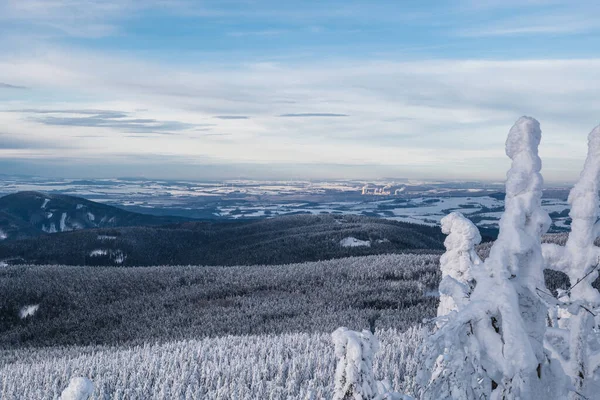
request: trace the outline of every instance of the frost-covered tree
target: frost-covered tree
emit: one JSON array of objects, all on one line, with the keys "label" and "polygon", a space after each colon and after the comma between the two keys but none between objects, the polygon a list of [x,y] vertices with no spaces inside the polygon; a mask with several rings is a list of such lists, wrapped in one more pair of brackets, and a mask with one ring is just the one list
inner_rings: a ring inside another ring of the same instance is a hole
[{"label": "frost-covered tree", "polygon": [[378,393],[377,383],[373,374],[373,355],[377,352],[379,344],[374,335],[369,331],[355,332],[342,327],[333,332],[332,337],[338,362],[335,375],[335,390],[333,400],[373,400]]},{"label": "frost-covered tree", "polygon": [[546,263],[546,268],[562,272],[569,277],[571,289],[560,294],[560,302],[558,306],[563,317],[561,321],[554,319],[554,326],[547,334],[547,345],[562,362],[574,385],[574,390],[571,394],[571,399],[591,398],[597,393],[600,382],[600,338],[593,328],[595,324],[594,318],[600,306],[600,293],[591,285],[598,278],[598,265],[600,261],[600,249],[593,244],[599,234],[600,202],[599,192],[600,188],[600,125],[588,135],[588,155],[579,180],[571,191],[568,200],[571,207],[570,216],[572,220],[569,236],[564,247],[554,244],[544,244],[543,253]]},{"label": "frost-covered tree", "polygon": [[505,210],[499,224],[499,235],[483,265],[471,271],[476,285],[464,306],[454,313],[438,318],[439,329],[425,342],[424,351],[427,355],[419,377],[422,386],[421,397],[425,399],[507,399],[565,399],[564,375],[558,363],[552,363],[543,346],[546,324],[547,307],[536,292],[544,288],[541,237],[549,229],[550,217],[541,207],[542,188],[541,161],[537,153],[541,138],[539,123],[533,118],[521,117],[511,129],[506,144],[506,152],[513,162],[507,176]]},{"label": "frost-covered tree", "polygon": [[446,251],[439,261],[442,274],[442,280],[440,284],[440,303],[438,309],[438,316],[443,316],[462,307],[466,304],[474,286],[472,272],[473,267],[482,263],[475,250],[475,246],[481,242],[480,232],[474,224],[460,213],[454,212],[441,219],[441,228],[443,233],[448,235],[444,243]]},{"label": "frost-covered tree", "polygon": [[61,395],[60,400],[87,400],[93,394],[94,390],[94,386],[92,382],[88,379],[83,377],[73,377],[70,382],[67,388],[63,391]]},{"label": "frost-covered tree", "polygon": [[373,364],[374,355],[379,349],[379,341],[370,331],[366,330],[359,332],[349,330],[342,326],[332,333],[332,337],[335,348],[335,354],[338,360],[335,376],[333,400],[413,400],[409,397],[403,395],[392,390],[390,381],[376,381],[374,377]]}]

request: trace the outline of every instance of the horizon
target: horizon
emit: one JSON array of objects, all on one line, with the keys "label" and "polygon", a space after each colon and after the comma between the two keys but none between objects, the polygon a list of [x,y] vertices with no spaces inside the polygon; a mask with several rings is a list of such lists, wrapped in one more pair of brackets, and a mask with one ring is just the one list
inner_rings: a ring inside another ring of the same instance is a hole
[{"label": "horizon", "polygon": [[596,95],[600,90],[600,59],[593,49],[600,47],[600,24],[593,16],[600,8],[597,2],[525,1],[395,2],[336,1],[283,4],[269,0],[209,2],[151,0],[147,2],[74,0],[44,1],[26,0],[0,2],[0,34],[6,39],[0,45],[0,173],[98,178],[129,174],[161,179],[226,180],[242,176],[252,179],[379,179],[383,176],[402,176],[408,179],[503,181],[510,162],[502,150],[509,128],[520,115],[531,115],[541,122],[543,137],[540,151],[547,183],[575,182],[586,154],[587,135],[598,123]]},{"label": "horizon", "polygon": [[[99,177],[79,176],[52,176],[24,174],[12,174],[0,173],[0,180],[5,182],[10,179],[39,180],[53,180],[69,182],[84,182],[121,181],[160,182],[214,184],[254,183],[258,184],[275,183],[287,183],[291,185],[301,183],[350,183],[375,186],[380,185],[433,185],[456,184],[469,184],[487,186],[500,186],[503,191],[507,179],[498,180],[472,179],[446,179],[424,178],[386,177],[379,177],[371,179],[361,178],[265,178],[240,177],[217,179],[202,178],[190,179],[171,177],[160,178],[148,176],[103,176]],[[543,181],[544,188],[569,188],[575,185],[576,181]]]}]

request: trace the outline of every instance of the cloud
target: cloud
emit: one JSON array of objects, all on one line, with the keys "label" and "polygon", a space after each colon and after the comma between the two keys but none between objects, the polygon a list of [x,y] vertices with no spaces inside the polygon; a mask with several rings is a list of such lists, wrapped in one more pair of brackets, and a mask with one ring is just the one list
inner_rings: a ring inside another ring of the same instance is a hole
[{"label": "cloud", "polygon": [[567,34],[577,34],[587,32],[595,31],[600,29],[600,22],[593,20],[585,20],[581,18],[567,18],[558,17],[550,19],[540,20],[536,19],[521,21],[508,21],[504,23],[494,24],[490,26],[472,28],[460,31],[461,35],[469,37],[500,36],[548,35]]},{"label": "cloud", "polygon": [[223,115],[221,116],[216,116],[213,118],[224,120],[243,120],[251,118],[249,116],[235,115]]},{"label": "cloud", "polygon": [[[160,135],[138,141],[107,132],[111,139],[103,142],[79,138],[76,143],[89,154],[101,154],[108,159],[116,152],[126,151],[142,154],[172,154],[183,158],[206,157],[230,163],[300,163],[373,164],[427,170],[440,176],[469,177],[477,170],[489,177],[501,179],[505,172],[503,148],[508,127],[522,114],[533,115],[542,122],[545,169],[552,172],[551,177],[578,174],[570,160],[585,157],[585,136],[597,122],[600,59],[466,60],[395,61],[371,59],[329,61],[305,63],[297,61],[236,64],[203,62],[201,66],[161,63],[106,54],[49,48],[41,56],[36,53],[6,60],[0,55],[0,76],[44,91],[73,94],[73,98],[98,99],[93,104],[64,98],[53,110],[35,111],[40,103],[23,101],[8,122],[2,120],[9,113],[0,113],[2,126],[20,127],[23,132],[35,132],[40,136],[74,134],[73,130],[59,129],[65,125],[107,127],[130,134],[156,131],[183,132],[175,136]],[[225,140],[194,133],[212,121],[211,134],[229,134]],[[235,119],[244,120],[232,129]],[[552,165],[566,166],[558,172]],[[118,111],[145,109],[141,112]],[[164,126],[170,121],[177,126]],[[332,113],[347,117],[331,117]]]},{"label": "cloud", "polygon": [[141,133],[167,134],[173,132],[189,130],[198,126],[197,124],[193,124],[176,121],[166,121],[149,118],[131,118],[129,113],[119,111],[105,110],[84,110],[78,109],[70,110],[66,109],[58,110],[32,109],[24,109],[22,110],[14,110],[13,112],[17,111],[28,114],[39,114],[43,115],[31,117],[32,120],[43,125],[56,126],[95,127],[112,128],[122,132]]},{"label": "cloud", "polygon": [[41,140],[33,138],[21,137],[8,133],[0,132],[0,150],[37,150],[60,149],[69,148],[66,145],[48,140]]},{"label": "cloud", "polygon": [[273,29],[271,30],[248,31],[240,31],[228,32],[226,36],[237,37],[251,37],[249,36],[266,37],[279,36],[289,32],[286,30],[281,30]]},{"label": "cloud", "polygon": [[1,82],[0,83],[0,89],[27,89],[27,87],[23,86],[9,84]]},{"label": "cloud", "polygon": [[16,109],[8,110],[8,112],[15,112],[33,114],[70,114],[89,115],[96,116],[109,119],[126,118],[129,114],[121,111],[107,110],[93,109],[38,109],[29,108],[25,109]]},{"label": "cloud", "polygon": [[282,114],[278,116],[281,117],[302,117],[300,118],[309,117],[346,117],[350,116],[346,114],[332,113],[289,113],[287,114]]},{"label": "cloud", "polygon": [[[470,23],[468,28],[459,28],[457,32],[462,36],[469,37],[504,36],[545,35],[571,35],[592,32],[600,30],[600,21],[595,17],[600,11],[599,2],[583,0],[579,2],[567,3],[556,1],[550,1],[532,0],[517,2],[510,0],[500,2],[495,1],[482,1],[471,5],[473,14],[479,17],[478,20],[484,20],[484,25],[476,22]],[[482,14],[489,18],[481,18]]]}]

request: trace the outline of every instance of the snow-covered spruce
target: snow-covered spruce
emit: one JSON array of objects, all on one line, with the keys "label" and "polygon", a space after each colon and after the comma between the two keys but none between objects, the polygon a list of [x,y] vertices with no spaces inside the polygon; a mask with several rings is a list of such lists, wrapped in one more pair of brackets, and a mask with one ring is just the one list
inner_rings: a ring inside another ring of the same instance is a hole
[{"label": "snow-covered spruce", "polygon": [[543,346],[546,324],[547,307],[537,294],[538,289],[544,289],[541,238],[550,225],[549,215],[541,209],[542,186],[541,163],[538,152],[541,136],[540,124],[533,118],[521,117],[511,129],[506,144],[506,153],[512,160],[512,166],[507,175],[505,213],[501,219],[498,239],[491,248],[489,257],[481,267],[473,268],[471,273],[477,284],[463,308],[444,317],[438,317],[439,330],[429,337],[423,348],[424,362],[418,377],[421,387],[420,398],[433,400],[450,399],[456,400],[479,399],[564,399],[566,395],[566,378],[559,364],[551,361]]},{"label": "snow-covered spruce", "polygon": [[68,386],[62,393],[59,400],[88,400],[94,391],[94,386],[92,382],[88,379],[83,377],[75,377],[70,380],[70,382]]},{"label": "snow-covered spruce", "polygon": [[378,342],[371,332],[367,331],[359,332],[355,332],[342,327],[332,333],[332,337],[335,348],[335,353],[339,360],[336,370],[335,377],[335,391],[333,400],[373,400],[377,394],[377,385],[373,373],[373,355],[378,351]]},{"label": "snow-covered spruce", "polygon": [[440,260],[440,266],[442,273],[442,280],[440,284],[440,302],[437,315],[442,316],[461,308],[466,304],[474,285],[471,271],[475,265],[480,265],[481,261],[475,250],[475,246],[481,242],[481,236],[477,227],[460,213],[454,212],[441,219],[441,228],[443,233],[448,235],[444,243],[446,251]]},{"label": "snow-covered spruce", "polygon": [[379,349],[379,343],[376,337],[368,330],[357,332],[341,327],[332,333],[332,337],[335,348],[335,354],[338,359],[335,375],[334,392],[333,400],[408,400],[411,398],[392,391],[389,382],[377,382],[374,377],[373,366],[374,355]]},{"label": "snow-covered spruce", "polygon": [[571,206],[570,217],[572,218],[571,229],[565,247],[554,244],[543,244],[543,254],[547,268],[565,273],[569,278],[572,289],[560,295],[561,302],[551,314],[553,326],[546,334],[546,344],[561,362],[571,379],[575,389],[571,394],[571,399],[592,398],[596,395],[600,382],[600,336],[593,330],[595,313],[600,307],[600,293],[591,285],[598,278],[598,264],[600,260],[600,249],[593,244],[599,234],[600,200],[598,193],[600,189],[600,125],[589,134],[587,158],[579,180],[571,191],[568,200]]}]

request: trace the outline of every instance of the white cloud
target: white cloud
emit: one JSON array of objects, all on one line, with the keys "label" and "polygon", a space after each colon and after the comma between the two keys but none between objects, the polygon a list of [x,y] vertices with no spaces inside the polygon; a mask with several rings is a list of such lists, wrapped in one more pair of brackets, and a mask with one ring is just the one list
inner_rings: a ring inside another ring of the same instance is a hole
[{"label": "white cloud", "polygon": [[[300,163],[365,164],[410,167],[467,176],[477,173],[500,179],[506,167],[502,150],[507,130],[518,116],[528,114],[540,119],[545,134],[542,150],[548,168],[557,179],[576,175],[576,160],[584,155],[586,134],[597,122],[600,59],[499,61],[473,60],[444,60],[405,62],[383,61],[334,61],[306,64],[257,63],[242,65],[228,65],[205,63],[182,65],[153,62],[114,55],[48,48],[34,49],[31,54],[0,56],[0,75],[5,81],[29,87],[27,98],[1,104],[3,110],[22,110],[15,112],[0,112],[0,124],[6,133],[39,142],[51,140],[62,146],[61,157],[110,159],[125,155],[176,157],[234,163]],[[115,123],[75,124],[49,124],[31,117],[24,109],[51,107],[63,110],[112,110],[127,113],[127,121],[147,121],[142,124],[165,121],[185,127],[173,135],[145,135],[137,122],[135,134],[129,135]],[[34,146],[29,150],[21,148],[0,149],[0,158],[49,157],[53,153]],[[347,115],[342,118],[282,118],[281,115]],[[64,100],[49,103],[42,99],[45,92]],[[555,166],[574,165],[566,171]]]}]

